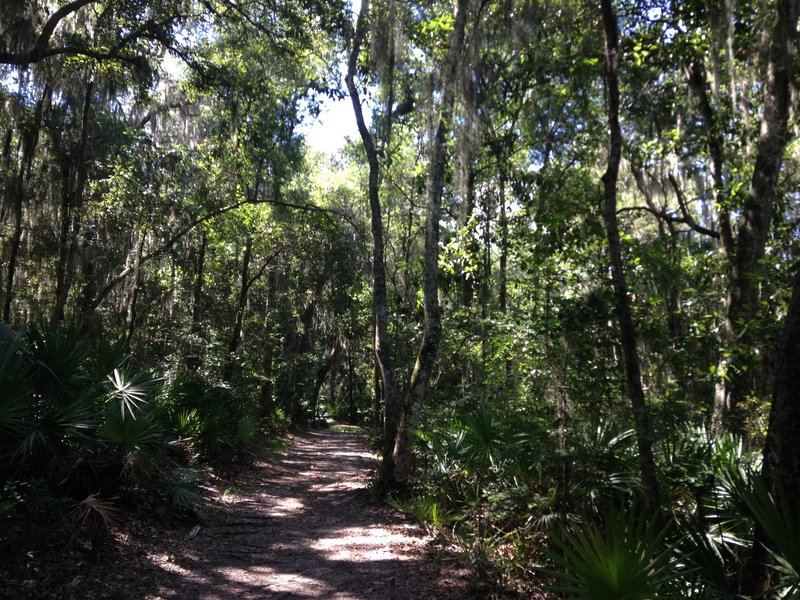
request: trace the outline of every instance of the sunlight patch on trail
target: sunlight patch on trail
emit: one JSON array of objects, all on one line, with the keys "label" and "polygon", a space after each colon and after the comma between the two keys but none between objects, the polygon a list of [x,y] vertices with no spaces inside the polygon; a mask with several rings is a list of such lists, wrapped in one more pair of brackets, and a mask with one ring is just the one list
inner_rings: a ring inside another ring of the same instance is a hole
[{"label": "sunlight patch on trail", "polygon": [[385,528],[366,528],[358,527],[341,529],[332,532],[332,536],[317,540],[309,546],[315,550],[323,553],[327,560],[345,561],[354,562],[388,560],[410,560],[416,547],[424,547],[424,540],[409,538],[406,531],[394,532]]},{"label": "sunlight patch on trail", "polygon": [[[274,500],[274,504],[270,509],[271,516],[277,517],[293,515],[302,512],[306,509],[306,504],[299,499],[294,497],[288,497],[286,498],[279,498]],[[268,498],[270,497],[265,495],[261,498]]]}]

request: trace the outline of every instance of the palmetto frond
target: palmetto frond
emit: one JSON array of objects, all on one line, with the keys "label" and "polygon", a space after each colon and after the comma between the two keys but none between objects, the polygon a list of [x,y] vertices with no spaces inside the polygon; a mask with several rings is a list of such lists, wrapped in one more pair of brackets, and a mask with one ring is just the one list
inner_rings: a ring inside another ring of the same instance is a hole
[{"label": "palmetto frond", "polygon": [[120,416],[124,421],[126,414],[135,420],[136,415],[149,400],[150,396],[161,380],[153,377],[149,373],[143,372],[131,373],[124,369],[115,368],[111,374],[106,377],[111,386],[107,401],[111,403],[118,402]]}]

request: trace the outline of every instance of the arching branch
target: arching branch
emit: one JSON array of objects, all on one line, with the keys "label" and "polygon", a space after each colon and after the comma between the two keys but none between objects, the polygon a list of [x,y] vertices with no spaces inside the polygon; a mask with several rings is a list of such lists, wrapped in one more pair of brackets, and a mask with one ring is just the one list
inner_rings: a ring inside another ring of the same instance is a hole
[{"label": "arching branch", "polygon": [[683,222],[690,226],[694,231],[711,237],[717,239],[721,237],[719,232],[705,227],[696,222],[689,211],[683,192],[679,184],[674,175],[670,173],[668,176],[670,182],[676,194],[683,218]]},{"label": "arching branch", "polygon": [[0,52],[0,63],[24,66],[41,60],[46,57],[54,54],[53,49],[49,49],[50,40],[56,28],[63,19],[87,5],[93,3],[100,1],[98,0],[75,0],[57,10],[49,17],[44,26],[34,45],[30,50],[20,53],[4,52]]}]

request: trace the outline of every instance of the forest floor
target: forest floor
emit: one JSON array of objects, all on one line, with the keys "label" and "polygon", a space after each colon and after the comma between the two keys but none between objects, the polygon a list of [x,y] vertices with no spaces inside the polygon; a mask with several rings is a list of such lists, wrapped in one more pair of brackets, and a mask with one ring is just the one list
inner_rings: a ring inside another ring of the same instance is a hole
[{"label": "forest floor", "polygon": [[467,571],[451,562],[432,555],[428,550],[430,540],[422,527],[386,505],[373,499],[368,482],[377,461],[366,448],[366,437],[355,429],[337,428],[297,435],[285,457],[259,460],[215,492],[217,499],[202,515],[204,523],[197,527],[161,529],[147,523],[129,523],[116,533],[113,551],[105,551],[94,562],[83,562],[77,575],[53,597],[66,598],[131,598],[153,600],[291,599],[370,600],[430,599],[455,600],[471,598]]}]

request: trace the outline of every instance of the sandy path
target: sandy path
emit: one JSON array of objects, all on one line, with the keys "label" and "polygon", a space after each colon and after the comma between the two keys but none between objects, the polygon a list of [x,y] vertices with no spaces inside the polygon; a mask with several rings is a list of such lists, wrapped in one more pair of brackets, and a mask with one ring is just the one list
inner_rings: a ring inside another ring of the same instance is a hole
[{"label": "sandy path", "polygon": [[156,594],[149,596],[150,600],[173,598],[198,600],[227,599],[317,599],[346,600],[467,599],[465,579],[432,563],[425,555],[426,538],[422,529],[387,507],[373,503],[366,492],[369,472],[376,466],[374,457],[365,450],[363,434],[323,431],[302,436],[287,456],[273,463],[257,463],[254,478],[246,490],[227,499],[232,505],[226,520],[202,527],[195,537],[182,543],[170,559]]}]

